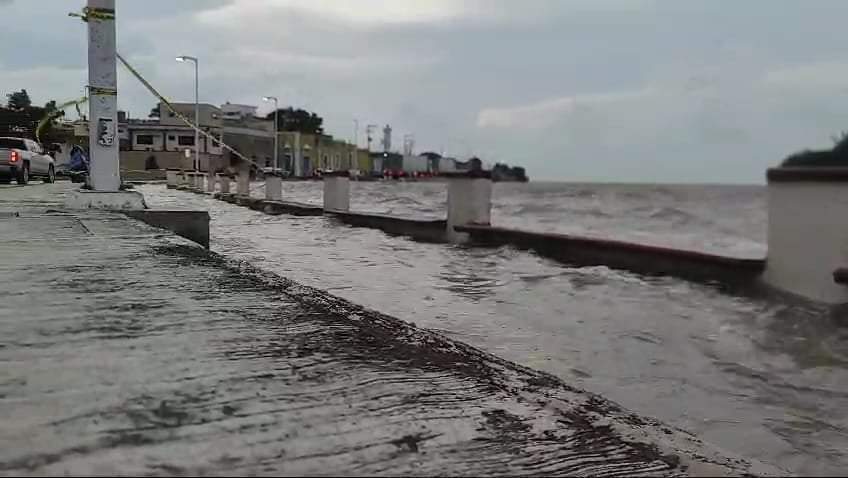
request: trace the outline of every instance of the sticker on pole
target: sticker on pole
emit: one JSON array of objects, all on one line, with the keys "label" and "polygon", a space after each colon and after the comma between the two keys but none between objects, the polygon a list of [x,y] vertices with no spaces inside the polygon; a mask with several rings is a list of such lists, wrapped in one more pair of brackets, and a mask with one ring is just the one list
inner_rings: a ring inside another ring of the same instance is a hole
[{"label": "sticker on pole", "polygon": [[114,144],[115,130],[114,120],[111,118],[98,118],[98,143],[103,146],[111,146]]},{"label": "sticker on pole", "polygon": [[191,150],[189,149],[185,149],[184,152],[186,158],[189,159],[191,158]]}]

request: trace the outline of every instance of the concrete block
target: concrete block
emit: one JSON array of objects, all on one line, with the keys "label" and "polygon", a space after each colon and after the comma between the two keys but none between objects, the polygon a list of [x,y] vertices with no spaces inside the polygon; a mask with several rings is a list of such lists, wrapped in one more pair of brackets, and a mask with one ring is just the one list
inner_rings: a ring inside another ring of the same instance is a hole
[{"label": "concrete block", "polygon": [[243,170],[238,172],[236,176],[236,196],[250,196],[250,180],[249,171]]},{"label": "concrete block", "polygon": [[142,221],[152,226],[167,230],[196,243],[208,249],[210,239],[209,226],[210,218],[207,211],[154,210],[148,209],[144,210],[131,210],[123,211],[126,215]]},{"label": "concrete block", "polygon": [[347,212],[350,208],[350,177],[348,171],[337,171],[323,175],[323,198],[324,210],[328,212]]},{"label": "concrete block", "polygon": [[266,188],[266,200],[279,201],[282,199],[282,177],[275,174],[268,174],[265,179],[266,181],[265,190]]},{"label": "concrete block", "polygon": [[454,227],[469,224],[490,224],[491,215],[492,180],[490,171],[472,171],[447,175],[448,181],[447,239],[452,243],[463,243],[469,240],[468,234],[456,231]]},{"label": "concrete block", "polygon": [[230,194],[230,189],[231,177],[228,175],[217,174],[218,185],[218,189],[221,194]]},{"label": "concrete block", "polygon": [[66,193],[65,202],[65,207],[72,210],[89,209],[98,209],[122,211],[129,210],[143,210],[147,208],[143,195],[135,191],[95,191],[84,189],[70,191]]},{"label": "concrete block", "polygon": [[769,169],[767,192],[768,221],[767,234],[768,249],[764,282],[776,289],[814,301],[834,305],[848,303],[848,287],[834,281],[833,271],[848,262],[848,223],[843,214],[848,204],[848,167],[836,168],[811,167],[799,168],[783,168]]},{"label": "concrete block", "polygon": [[166,183],[168,188],[175,188],[180,185],[181,181],[180,176],[180,171],[176,169],[167,169],[166,172]]}]

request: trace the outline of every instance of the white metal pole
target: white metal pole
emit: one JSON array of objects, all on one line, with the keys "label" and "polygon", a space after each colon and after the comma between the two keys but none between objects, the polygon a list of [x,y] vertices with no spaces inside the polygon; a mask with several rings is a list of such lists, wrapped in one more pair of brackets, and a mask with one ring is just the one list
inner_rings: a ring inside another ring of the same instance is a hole
[{"label": "white metal pole", "polygon": [[279,128],[278,117],[279,107],[278,100],[275,96],[274,101],[275,106],[274,125],[274,166],[273,170],[276,172],[279,167],[278,157],[279,149],[278,145],[279,137]]},{"label": "white metal pole", "polygon": [[119,191],[121,182],[120,175],[118,128],[117,115],[117,85],[115,0],[88,0],[87,5],[90,15],[88,19],[89,119],[90,184],[94,191]]},{"label": "white metal pole", "polygon": [[[194,58],[195,70],[195,126],[200,129],[199,104],[199,62],[197,58]],[[199,132],[195,129],[195,171],[200,171],[200,143],[199,145],[200,137]]]}]

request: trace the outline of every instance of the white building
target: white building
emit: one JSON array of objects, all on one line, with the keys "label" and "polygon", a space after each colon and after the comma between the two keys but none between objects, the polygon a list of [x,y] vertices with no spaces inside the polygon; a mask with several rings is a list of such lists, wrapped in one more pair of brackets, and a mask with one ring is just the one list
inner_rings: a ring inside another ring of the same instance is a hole
[{"label": "white building", "polygon": [[235,104],[227,102],[221,106],[222,116],[224,120],[242,120],[256,117],[258,107],[253,105]]},{"label": "white building", "polygon": [[456,158],[441,157],[443,158],[439,158],[438,164],[438,168],[439,172],[454,172],[458,170]]},{"label": "white building", "polygon": [[429,171],[429,159],[425,156],[405,155],[403,158],[402,169],[407,172],[417,172],[421,173]]},{"label": "white building", "polygon": [[[125,125],[119,123],[119,137],[126,142],[124,148],[131,151],[171,152],[182,152],[187,149],[193,152],[195,148],[195,131],[180,120],[177,115],[160,105],[160,118],[147,120],[129,119]],[[210,104],[199,104],[199,111],[199,127],[219,140],[222,135],[222,110]],[[208,140],[204,135],[200,135],[200,153],[208,153],[214,155],[222,155],[222,148],[219,141]],[[172,103],[173,109],[186,117],[194,123],[195,103]]]},{"label": "white building", "polygon": [[[129,151],[178,152],[187,150],[195,151],[195,131],[187,126],[182,127],[169,125],[153,124],[147,122],[141,123],[131,119],[127,125],[129,140]],[[216,155],[222,154],[222,148],[219,141],[211,141],[201,134],[200,138],[200,152]],[[220,139],[221,135],[221,129],[210,128],[207,132]]]}]

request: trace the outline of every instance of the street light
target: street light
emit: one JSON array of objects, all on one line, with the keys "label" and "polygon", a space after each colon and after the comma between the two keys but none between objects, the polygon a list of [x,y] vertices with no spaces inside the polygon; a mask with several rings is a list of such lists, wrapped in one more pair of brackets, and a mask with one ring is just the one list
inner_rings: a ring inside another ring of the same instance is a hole
[{"label": "street light", "polygon": [[279,165],[278,160],[278,120],[279,102],[277,97],[271,96],[267,96],[262,99],[267,102],[272,101],[274,102],[274,153],[273,160],[274,162],[273,171],[276,171]]},{"label": "street light", "polygon": [[199,111],[199,70],[198,59],[195,57],[183,55],[176,57],[176,61],[181,62],[192,61],[195,66],[195,141],[195,159],[194,170],[198,171],[200,167],[200,158],[199,135],[198,130],[200,126]]}]

